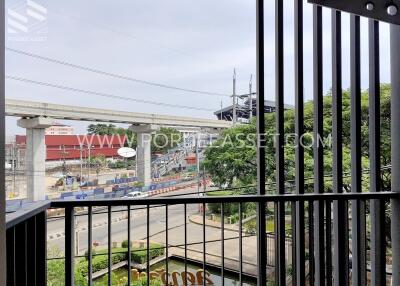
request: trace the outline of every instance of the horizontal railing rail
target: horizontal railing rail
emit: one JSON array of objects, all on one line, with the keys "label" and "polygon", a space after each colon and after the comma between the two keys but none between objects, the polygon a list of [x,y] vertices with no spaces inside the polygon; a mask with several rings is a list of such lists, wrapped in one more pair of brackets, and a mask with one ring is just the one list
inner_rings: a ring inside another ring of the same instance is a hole
[{"label": "horizontal railing rail", "polygon": [[327,200],[334,201],[365,200],[385,198],[385,199],[400,198],[400,193],[392,192],[382,192],[370,193],[367,192],[363,193],[322,193],[320,194],[310,193],[298,195],[298,194],[265,195],[220,196],[176,197],[170,197],[166,198],[162,197],[137,199],[138,200],[127,199],[123,198],[110,200],[101,199],[97,200],[73,200],[55,201],[51,203],[51,208],[64,208],[70,206],[78,207],[93,206],[116,206],[137,205],[178,204],[214,203],[228,203],[251,202],[289,202],[298,201],[302,202],[311,201],[323,201]]},{"label": "horizontal railing rail", "polygon": [[22,208],[15,212],[7,214],[6,217],[6,229],[9,229],[23,222],[24,222],[42,212],[50,208],[52,202],[48,201],[43,201],[45,202],[40,202],[32,203]]},{"label": "horizontal railing rail", "polygon": [[[252,232],[244,228],[244,207],[246,203],[252,203],[265,210],[266,215],[273,219],[276,225],[276,210],[283,203],[287,213],[286,220],[289,225],[284,232],[288,232],[283,243],[287,249],[284,261],[277,261],[274,253],[280,238],[275,232],[270,230],[265,233],[266,249],[257,251],[264,251],[266,255],[267,281],[275,281],[274,274],[283,262],[288,272],[287,284],[293,282],[289,265],[299,267],[299,263],[303,264],[304,276],[313,286],[314,268],[313,244],[319,239],[314,230],[315,221],[314,212],[315,205],[324,205],[326,211],[322,221],[326,231],[332,227],[332,212],[334,204],[340,204],[349,212],[351,203],[356,202],[365,206],[368,202],[379,201],[384,208],[385,202],[400,198],[400,194],[393,192],[367,192],[363,193],[344,193],[259,195],[209,196],[172,197],[154,197],[138,199],[115,199],[81,200],[41,202],[31,205],[7,216],[7,240],[8,250],[7,257],[8,285],[46,285],[46,265],[51,260],[64,260],[65,276],[59,278],[62,284],[75,285],[75,259],[87,258],[87,274],[84,278],[88,285],[93,285],[94,275],[97,280],[99,275],[108,275],[107,284],[112,285],[112,273],[119,264],[114,261],[114,255],[125,255],[126,259],[128,286],[135,279],[130,271],[133,266],[132,257],[138,253],[145,251],[145,258],[142,267],[149,286],[155,274],[151,271],[152,251],[162,250],[162,258],[165,266],[164,273],[169,273],[170,256],[174,253],[183,259],[184,265],[180,274],[190,284],[191,279],[187,268],[189,262],[195,260],[202,265],[201,275],[204,279],[210,269],[220,268],[220,276],[223,282],[228,272],[235,271],[239,285],[243,285],[245,279],[251,277],[256,280],[260,266],[257,261],[247,255],[250,240],[259,235],[256,231]],[[135,233],[136,221],[140,219],[144,228],[142,236],[143,248],[134,250],[129,242],[126,250],[113,249],[113,224],[112,215],[117,212],[126,212],[127,242],[132,241],[131,231]],[[64,255],[60,257],[47,257],[46,227],[52,220],[45,215],[48,209],[62,209],[64,214],[56,218],[64,219]],[[306,222],[303,240],[304,246],[310,254],[302,260],[296,260],[294,247],[296,236],[293,230],[293,213],[300,204],[306,210],[303,218]],[[93,252],[93,218],[96,214],[105,219],[106,238],[103,245],[104,251],[99,254]],[[80,254],[75,245],[77,232],[75,220],[79,218],[84,220],[87,216],[87,242],[85,255]],[[189,240],[188,206],[199,205],[199,210],[191,209],[191,215],[195,213],[198,218],[197,223],[201,235],[195,240]],[[229,204],[237,205],[238,222],[227,227],[225,210]],[[152,216],[165,216],[165,227],[155,233],[150,233]],[[107,264],[101,274],[93,272],[93,259],[99,256],[107,257]],[[220,205],[219,222],[208,220],[207,206]],[[184,221],[181,225],[175,226],[168,219],[171,212],[177,211],[176,207],[183,207],[178,210]],[[174,228],[181,228],[183,232],[178,232],[181,240],[171,242],[170,234]],[[164,236],[164,244],[152,248],[152,240],[155,235]],[[166,285],[173,280],[171,275],[163,274],[159,277]],[[220,228],[214,233],[219,233],[219,237],[208,237],[209,227]],[[227,252],[227,244],[236,246],[237,257]],[[319,243],[325,248],[329,248],[331,237],[329,236]],[[325,268],[328,279],[334,279],[335,275],[332,268]],[[206,249],[211,245],[220,244],[220,253]],[[131,216],[138,210],[144,215],[140,217]],[[200,284],[206,285],[208,280],[202,279]],[[227,231],[237,233],[228,237]],[[100,212],[96,212],[96,207],[102,207]],[[348,272],[352,271],[350,262]],[[350,215],[346,220],[352,220]],[[365,269],[370,273],[372,269]],[[159,212],[153,213],[156,208]],[[80,213],[75,212],[76,207]]]}]

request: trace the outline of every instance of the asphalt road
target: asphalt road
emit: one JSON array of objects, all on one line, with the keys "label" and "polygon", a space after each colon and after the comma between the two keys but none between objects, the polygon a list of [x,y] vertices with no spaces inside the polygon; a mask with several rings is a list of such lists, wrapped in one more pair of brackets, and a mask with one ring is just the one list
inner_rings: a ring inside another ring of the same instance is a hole
[{"label": "asphalt road", "polygon": [[[108,242],[108,217],[107,210],[102,208],[94,211],[92,222],[93,227],[92,236],[93,242],[98,242],[100,246],[107,246]],[[138,240],[145,239],[147,235],[147,210],[142,206],[132,207],[131,214],[131,240]],[[112,234],[111,241],[120,242],[127,239],[127,224],[128,224],[126,207],[114,207],[112,210]],[[60,250],[64,251],[64,230],[65,226],[63,217],[55,219],[49,218],[47,227],[48,237],[48,244],[51,246],[57,246]],[[166,207],[151,206],[149,212],[150,237],[162,232],[166,232]],[[75,220],[76,224],[75,227],[77,231],[79,246],[79,254],[87,250],[88,236],[87,225],[88,227],[88,218],[86,214],[76,216]],[[181,205],[168,206],[168,229],[172,230],[180,227],[184,228],[184,207]],[[197,188],[188,188],[181,191],[175,191],[173,195],[188,196],[187,193],[193,193],[197,191]],[[187,212],[188,217],[193,214],[198,213],[199,208],[198,205],[187,205]]]},{"label": "asphalt road", "polygon": [[[219,261],[221,254],[221,230],[218,228],[210,227],[192,223],[187,219],[186,227],[187,233],[187,243],[192,244],[187,247],[192,253],[202,253],[203,249],[203,229],[205,229],[207,260],[213,259]],[[185,244],[184,233],[185,232],[184,209],[182,205],[168,206],[168,244],[172,250],[173,246]],[[150,241],[166,244],[166,211],[165,207],[156,207],[150,209],[149,225]],[[128,229],[127,224],[127,214],[126,209],[120,208],[113,208],[112,221],[111,227],[112,231],[111,241],[120,243],[127,238]],[[131,211],[131,240],[145,240],[147,236],[147,211],[140,206]],[[99,242],[99,248],[106,248],[108,243],[108,234],[107,213],[93,214],[93,241]],[[63,252],[65,240],[62,233],[64,230],[64,219],[48,220],[48,246],[55,246]],[[238,262],[239,256],[239,244],[238,233],[234,231],[225,230],[225,258]],[[78,233],[79,254],[82,255],[88,248],[87,215],[76,217]],[[256,237],[243,237],[243,262],[256,263],[257,252],[256,243]],[[188,217],[199,212],[199,205],[187,205],[187,213]],[[187,193],[195,193],[198,188],[192,188],[173,193],[177,195],[188,196]],[[59,237],[55,236],[59,233]]]}]

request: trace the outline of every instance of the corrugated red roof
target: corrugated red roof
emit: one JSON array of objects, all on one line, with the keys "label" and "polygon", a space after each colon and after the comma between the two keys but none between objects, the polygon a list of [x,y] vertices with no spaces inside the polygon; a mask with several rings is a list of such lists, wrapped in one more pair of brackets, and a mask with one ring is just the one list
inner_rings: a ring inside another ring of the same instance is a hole
[{"label": "corrugated red roof", "polygon": [[[45,142],[46,146],[63,146],[61,145],[70,146],[91,145],[98,146],[119,145],[123,146],[126,141],[126,135],[45,135]],[[16,143],[20,145],[26,144],[26,135],[16,135]]]},{"label": "corrugated red roof", "polygon": [[[91,156],[101,154],[107,157],[111,157],[118,156],[117,151],[120,147],[124,147],[126,140],[126,136],[112,135],[111,136],[105,135],[45,135],[46,153],[46,160],[60,160],[64,159],[69,160],[79,159],[81,155],[80,152],[80,146],[84,146],[82,155],[85,159],[88,155],[87,146],[92,146],[91,151]],[[16,144],[21,145],[26,145],[26,135],[16,135]]]}]

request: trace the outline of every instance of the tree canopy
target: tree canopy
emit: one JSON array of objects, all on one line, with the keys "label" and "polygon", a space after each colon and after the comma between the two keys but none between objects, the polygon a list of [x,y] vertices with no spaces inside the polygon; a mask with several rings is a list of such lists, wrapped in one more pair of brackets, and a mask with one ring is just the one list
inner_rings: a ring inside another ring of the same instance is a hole
[{"label": "tree canopy", "polygon": [[[157,152],[164,153],[173,148],[183,141],[178,130],[174,128],[166,127],[161,127],[156,133],[152,135],[152,152]],[[126,135],[128,139],[126,143],[129,147],[133,148],[137,148],[137,143],[136,134],[132,132],[129,128],[118,127],[112,124],[91,124],[87,127],[87,131],[89,135]]]},{"label": "tree canopy", "polygon": [[[235,186],[255,184],[256,180],[256,132],[255,120],[249,125],[240,125],[224,130],[218,140],[206,150],[204,164],[213,181],[221,185],[226,183],[230,186]],[[295,174],[295,153],[296,149],[295,120],[295,109],[287,109],[284,113],[284,124],[285,142],[284,147],[285,161],[285,181],[289,193],[294,184]],[[324,145],[324,171],[326,191],[331,191],[332,165],[332,96],[330,92],[323,97],[323,135],[320,143]],[[312,188],[314,170],[313,149],[313,101],[307,101],[304,106],[304,126],[305,134],[301,138],[304,148],[304,156],[306,187],[310,192]],[[390,84],[381,84],[381,167],[390,166]],[[351,166],[350,137],[350,117],[351,113],[350,90],[343,90],[342,114],[343,118],[343,170],[344,188],[350,191],[350,178],[349,174]],[[274,191],[275,175],[275,151],[274,142],[276,126],[275,121],[275,113],[266,113],[265,117],[266,135],[266,169],[265,178],[270,190]],[[369,147],[369,99],[368,91],[363,91],[361,98],[361,110],[362,166],[365,171],[363,175],[363,186],[364,190],[368,189]],[[390,188],[390,170],[385,169],[382,173],[382,189]]]}]

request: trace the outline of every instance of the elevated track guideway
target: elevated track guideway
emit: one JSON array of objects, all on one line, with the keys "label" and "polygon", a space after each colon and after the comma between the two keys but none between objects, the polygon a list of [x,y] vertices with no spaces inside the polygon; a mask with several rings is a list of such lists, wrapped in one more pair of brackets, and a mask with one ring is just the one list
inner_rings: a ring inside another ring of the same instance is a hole
[{"label": "elevated track guideway", "polygon": [[227,128],[232,126],[230,122],[218,120],[186,117],[133,112],[121,111],[106,109],[92,108],[55,104],[22,100],[6,99],[5,104],[5,108],[6,116],[12,116],[24,118],[47,117],[55,119],[73,120],[80,121],[88,121],[131,124],[149,124],[163,126],[179,126],[194,127],[218,129],[223,128]]}]

